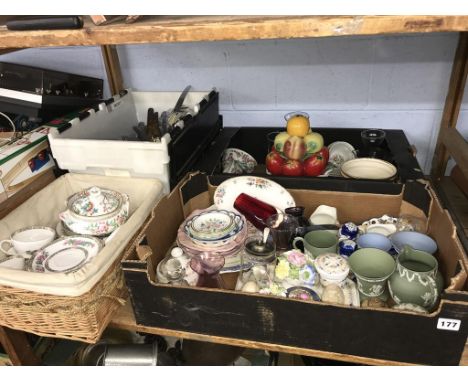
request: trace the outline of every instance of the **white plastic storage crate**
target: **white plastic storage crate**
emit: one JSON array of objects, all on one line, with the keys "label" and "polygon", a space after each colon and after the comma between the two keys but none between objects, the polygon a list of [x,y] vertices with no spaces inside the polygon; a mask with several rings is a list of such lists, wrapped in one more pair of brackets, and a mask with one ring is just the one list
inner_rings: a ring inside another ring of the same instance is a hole
[{"label": "white plastic storage crate", "polygon": [[[52,153],[61,169],[66,169],[70,172],[136,178],[157,178],[164,184],[164,193],[168,193],[170,189],[170,157],[168,148],[171,138],[169,134],[165,134],[159,142],[124,141],[121,137],[135,135],[132,128],[140,122],[146,122],[148,108],[153,108],[155,112],[161,113],[173,108],[181,92],[134,92],[129,90],[113,97],[109,101],[101,103],[95,110],[91,109],[80,118],[72,119],[66,128],[51,129],[48,136]],[[195,110],[195,120],[213,92],[188,92],[184,105]],[[198,129],[197,124],[192,124],[189,129]]]}]

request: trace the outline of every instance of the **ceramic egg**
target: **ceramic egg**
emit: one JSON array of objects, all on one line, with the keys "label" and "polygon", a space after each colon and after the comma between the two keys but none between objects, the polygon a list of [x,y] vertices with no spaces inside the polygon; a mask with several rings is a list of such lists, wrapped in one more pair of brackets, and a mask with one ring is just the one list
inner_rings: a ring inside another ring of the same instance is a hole
[{"label": "ceramic egg", "polygon": [[243,292],[254,293],[258,292],[259,290],[259,288],[256,282],[254,281],[248,281],[243,285],[242,290]]},{"label": "ceramic egg", "polygon": [[324,287],[321,300],[325,302],[336,304],[344,304],[345,300],[344,294],[342,290],[338,285],[334,284],[330,284]]}]

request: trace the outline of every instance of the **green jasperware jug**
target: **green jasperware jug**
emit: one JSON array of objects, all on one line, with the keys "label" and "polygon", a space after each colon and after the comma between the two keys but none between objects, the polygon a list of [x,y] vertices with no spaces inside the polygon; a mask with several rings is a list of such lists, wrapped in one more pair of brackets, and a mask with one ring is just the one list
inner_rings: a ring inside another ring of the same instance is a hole
[{"label": "green jasperware jug", "polygon": [[442,277],[438,271],[438,263],[436,258],[427,252],[416,250],[406,244],[404,248],[397,258],[397,267],[395,271],[388,281],[390,295],[397,304],[410,303],[420,306],[428,310],[434,307],[441,292],[443,287],[443,281]]}]

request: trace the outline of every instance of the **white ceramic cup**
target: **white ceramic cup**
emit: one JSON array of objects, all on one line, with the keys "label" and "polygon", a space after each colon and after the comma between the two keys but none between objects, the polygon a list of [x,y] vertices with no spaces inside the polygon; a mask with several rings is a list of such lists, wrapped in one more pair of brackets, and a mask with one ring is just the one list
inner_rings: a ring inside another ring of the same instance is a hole
[{"label": "white ceramic cup", "polygon": [[7,255],[22,255],[42,248],[52,242],[56,235],[55,230],[49,227],[39,226],[31,226],[18,230],[11,234],[10,239],[0,241],[0,250]]}]

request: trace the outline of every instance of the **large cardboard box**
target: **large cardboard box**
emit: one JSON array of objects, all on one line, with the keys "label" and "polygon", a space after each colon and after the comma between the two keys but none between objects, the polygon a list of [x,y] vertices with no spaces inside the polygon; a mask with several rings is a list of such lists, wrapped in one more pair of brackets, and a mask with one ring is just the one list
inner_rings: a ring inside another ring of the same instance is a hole
[{"label": "large cardboard box", "polygon": [[[188,175],[170,194],[161,199],[153,211],[151,219],[143,228],[125,255],[122,264],[137,323],[143,325],[195,333],[295,347],[297,352],[312,350],[320,351],[322,355],[335,358],[340,354],[354,356],[364,362],[368,359],[401,363],[443,365],[458,365],[465,345],[468,331],[468,309],[467,256],[460,244],[450,215],[443,208],[430,186],[419,182],[411,182],[401,186],[399,191],[392,194],[363,193],[306,189],[289,189],[297,204],[305,206],[307,216],[321,203],[338,207],[340,221],[362,221],[385,214],[397,216],[404,213],[411,213],[427,220],[428,233],[438,242],[439,268],[445,279],[444,291],[437,309],[430,314],[395,311],[389,308],[357,308],[317,302],[306,302],[277,297],[227,290],[171,286],[158,283],[155,277],[155,268],[174,243],[178,227],[193,210],[210,206],[215,188],[204,174],[197,173]],[[138,259],[135,248],[146,242],[154,253],[145,262]],[[458,323],[457,330],[448,330],[444,325],[448,319]]]}]

